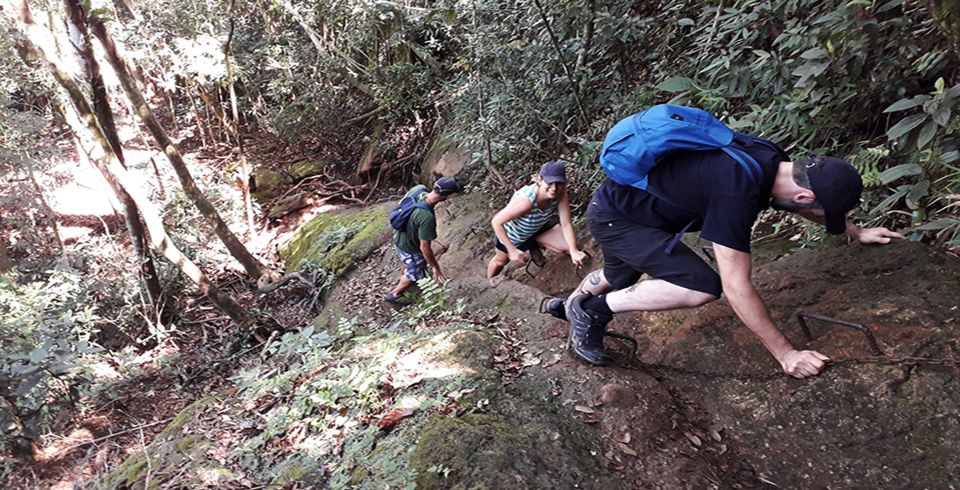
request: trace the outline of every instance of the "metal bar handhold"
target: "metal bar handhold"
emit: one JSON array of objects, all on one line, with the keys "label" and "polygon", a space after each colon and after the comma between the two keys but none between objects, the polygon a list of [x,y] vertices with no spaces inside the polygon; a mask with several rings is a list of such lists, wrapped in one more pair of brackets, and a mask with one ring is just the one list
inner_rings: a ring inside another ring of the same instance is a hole
[{"label": "metal bar handhold", "polygon": [[606,336],[616,338],[628,342],[631,346],[631,352],[629,358],[634,358],[638,349],[639,345],[637,340],[633,337],[618,333],[610,331],[605,331],[603,335]]},{"label": "metal bar handhold", "polygon": [[871,330],[863,324],[855,323],[815,314],[801,312],[796,315],[801,328],[808,341],[814,340],[804,319],[809,318],[826,322],[858,330],[864,334],[873,352],[879,356],[885,355],[879,346]]}]

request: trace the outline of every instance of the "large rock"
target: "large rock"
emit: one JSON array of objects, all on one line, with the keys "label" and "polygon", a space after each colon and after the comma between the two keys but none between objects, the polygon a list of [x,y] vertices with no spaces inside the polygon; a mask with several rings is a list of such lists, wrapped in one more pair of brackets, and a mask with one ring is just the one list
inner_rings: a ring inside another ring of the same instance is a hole
[{"label": "large rock", "polygon": [[350,210],[342,212],[322,214],[303,225],[288,243],[280,248],[280,255],[285,260],[287,271],[297,271],[308,263],[322,268],[336,275],[340,275],[357,260],[361,259],[384,243],[392,235],[388,222],[388,213],[393,203],[384,203],[361,210]]},{"label": "large rock", "polygon": [[[647,317],[642,331],[654,346],[645,356],[663,366],[654,369],[666,385],[693,398],[722,429],[724,442],[742,455],[763,478],[784,488],[947,488],[960,482],[960,391],[956,389],[960,311],[956,308],[960,292],[960,262],[918,243],[905,242],[883,247],[846,246],[836,249],[794,255],[760,268],[754,276],[777,324],[798,347],[818,350],[838,362],[815,378],[800,381],[780,375],[780,367],[724,303],[713,304],[690,314],[679,312]],[[810,320],[814,340],[806,342],[794,318],[799,311],[839,318],[871,327],[890,362],[874,362],[865,336],[856,330]],[[896,358],[954,359],[954,365],[920,364]],[[792,278],[788,287],[783,287],[785,277]],[[623,329],[623,323],[614,322],[613,327]]]}]

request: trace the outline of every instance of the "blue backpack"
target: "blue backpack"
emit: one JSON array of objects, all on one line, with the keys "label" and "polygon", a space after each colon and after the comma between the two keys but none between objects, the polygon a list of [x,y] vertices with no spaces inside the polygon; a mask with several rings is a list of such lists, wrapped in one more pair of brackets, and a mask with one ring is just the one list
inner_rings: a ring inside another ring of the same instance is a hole
[{"label": "blue backpack", "polygon": [[600,163],[607,176],[617,183],[647,190],[648,184],[648,173],[670,153],[678,151],[700,151],[721,149],[741,165],[757,184],[762,180],[762,170],[757,161],[743,150],[733,145],[735,139],[744,142],[757,141],[774,148],[773,143],[763,139],[732,131],[711,114],[701,109],[667,104],[660,104],[623,119],[608,132],[600,154]]},{"label": "blue backpack", "polygon": [[432,208],[426,203],[418,201],[420,195],[426,192],[426,188],[422,188],[417,192],[408,196],[403,197],[398,204],[390,213],[389,218],[391,227],[395,230],[404,230],[411,215],[416,208],[426,209],[432,213]]}]

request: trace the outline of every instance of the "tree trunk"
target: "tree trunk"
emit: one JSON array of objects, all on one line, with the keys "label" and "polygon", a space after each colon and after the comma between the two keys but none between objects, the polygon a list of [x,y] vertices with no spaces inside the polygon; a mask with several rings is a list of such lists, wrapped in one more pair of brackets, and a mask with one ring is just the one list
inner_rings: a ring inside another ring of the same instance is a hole
[{"label": "tree trunk", "polygon": [[153,114],[130,75],[125,62],[120,56],[103,23],[98,18],[90,18],[91,29],[102,45],[110,63],[116,73],[125,92],[133,104],[139,116],[171,163],[187,195],[194,203],[229,251],[240,263],[251,277],[258,279],[266,272],[258,261],[235,236],[194,181],[181,155]]},{"label": "tree trunk", "polygon": [[38,199],[45,213],[51,221],[51,226],[60,251],[62,252],[64,248],[64,244],[59,231],[59,225],[56,214],[45,198],[44,190],[36,176],[35,170],[32,164],[28,163],[29,166],[28,171],[31,182],[38,196]]},{"label": "tree trunk", "polygon": [[12,269],[13,263],[9,256],[7,252],[7,245],[5,241],[1,235],[0,237],[0,274],[5,273]]},{"label": "tree trunk", "polygon": [[219,121],[222,129],[225,123],[223,114],[221,108],[212,102],[209,96],[203,87],[199,82],[195,82],[194,86],[196,87],[198,96],[200,97],[204,104],[205,117],[211,140],[215,143],[220,143],[220,138],[217,132],[214,131],[209,113],[212,111]]},{"label": "tree trunk", "polygon": [[588,53],[592,43],[594,29],[595,7],[595,0],[586,0],[584,8],[585,18],[585,22],[581,36],[581,43],[573,70],[575,75],[581,71],[585,66]]},{"label": "tree trunk", "polygon": [[[78,0],[65,0],[64,5],[71,25],[69,31],[75,48],[84,67],[91,85],[94,110],[96,118],[120,164],[125,167],[122,144],[117,131],[105,84],[100,72],[99,65],[94,57],[91,43],[84,19],[86,14]],[[122,204],[123,216],[139,266],[140,276],[145,286],[150,306],[154,311],[161,313],[163,303],[162,290],[154,263],[146,243],[144,227],[132,197],[114,182],[109,180],[110,185]]]},{"label": "tree trunk", "polygon": [[196,124],[200,134],[201,142],[204,148],[207,146],[208,129],[204,125],[200,113],[200,109],[196,102],[196,99],[193,97],[189,81],[185,86],[185,92],[192,105]]},{"label": "tree trunk", "polygon": [[960,57],[960,0],[927,0],[928,9],[932,16],[937,22],[941,31],[952,45],[955,58]]},{"label": "tree trunk", "polygon": [[581,122],[585,125],[589,122],[581,98],[578,82],[569,68],[564,58],[562,49],[556,36],[553,31],[548,18],[539,0],[533,0],[533,3],[536,7],[544,23],[545,28],[557,53],[558,60],[565,74],[570,82],[576,106],[581,117]]},{"label": "tree trunk", "polygon": [[1,10],[12,17],[19,14],[19,18],[12,19],[18,26],[26,38],[26,43],[29,48],[45,61],[48,69],[66,93],[86,131],[96,140],[104,155],[94,160],[100,170],[108,179],[113,179],[131,195],[140,211],[150,233],[151,245],[190,278],[210,300],[240,326],[248,328],[253,327],[254,321],[232,297],[220,291],[200,270],[195,263],[179,251],[166,233],[159,211],[145,196],[131,191],[136,188],[134,183],[111,150],[110,145],[98,124],[90,106],[76,82],[60,67],[60,63],[43,43],[45,38],[50,36],[40,32],[31,15],[28,6],[25,1],[15,8],[7,2]]},{"label": "tree trunk", "polygon": [[253,211],[249,186],[249,171],[245,156],[243,136],[240,129],[240,123],[233,70],[233,66],[230,59],[231,42],[233,37],[235,26],[234,14],[235,0],[231,0],[229,11],[230,16],[229,33],[224,48],[224,55],[226,67],[226,72],[230,98],[232,115],[232,132],[238,147],[240,163],[240,180],[239,184],[241,189],[246,213],[249,237],[253,237],[255,233]]}]

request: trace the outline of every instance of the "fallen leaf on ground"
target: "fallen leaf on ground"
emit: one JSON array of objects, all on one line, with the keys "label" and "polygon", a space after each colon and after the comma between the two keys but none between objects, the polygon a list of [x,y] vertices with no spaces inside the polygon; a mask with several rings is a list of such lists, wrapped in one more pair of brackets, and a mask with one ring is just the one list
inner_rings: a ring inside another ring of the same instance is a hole
[{"label": "fallen leaf on ground", "polygon": [[380,429],[386,431],[391,429],[402,419],[411,416],[416,410],[412,408],[397,408],[389,412],[380,419],[377,424]]},{"label": "fallen leaf on ground", "polygon": [[631,440],[631,435],[628,431],[626,434],[625,432],[619,441],[620,442],[625,444],[629,444]]},{"label": "fallen leaf on ground", "polygon": [[720,433],[721,428],[720,430],[715,429],[711,429],[710,431],[710,435],[712,439],[713,439],[717,442],[721,442],[722,440]]},{"label": "fallen leaf on ground", "polygon": [[595,413],[595,410],[587,406],[583,405],[576,405],[574,410],[584,413],[591,414]]},{"label": "fallen leaf on ground", "polygon": [[693,445],[698,447],[702,445],[702,443],[701,439],[697,436],[689,432],[683,432],[686,437]]},{"label": "fallen leaf on ground", "polygon": [[451,391],[445,395],[453,400],[459,400],[463,396],[472,392],[475,391],[475,388],[466,389]]},{"label": "fallen leaf on ground", "polygon": [[626,444],[621,442],[617,445],[622,453],[632,456],[636,456],[639,454],[629,446]]}]

